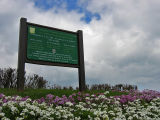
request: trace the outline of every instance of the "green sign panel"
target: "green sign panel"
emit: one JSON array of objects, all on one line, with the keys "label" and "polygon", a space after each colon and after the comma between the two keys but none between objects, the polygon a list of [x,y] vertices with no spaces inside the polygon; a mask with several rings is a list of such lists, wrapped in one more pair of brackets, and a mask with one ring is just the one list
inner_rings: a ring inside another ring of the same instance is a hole
[{"label": "green sign panel", "polygon": [[78,65],[78,43],[77,36],[76,34],[58,30],[52,29],[47,28],[34,25],[27,25],[28,29],[27,50],[27,58],[30,60],[34,60],[52,62],[56,63],[73,64]]}]

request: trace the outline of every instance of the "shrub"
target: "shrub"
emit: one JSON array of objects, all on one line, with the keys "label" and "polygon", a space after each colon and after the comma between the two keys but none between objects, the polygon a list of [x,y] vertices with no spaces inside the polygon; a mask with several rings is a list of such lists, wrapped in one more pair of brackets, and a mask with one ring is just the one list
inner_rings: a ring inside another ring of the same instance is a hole
[{"label": "shrub", "polygon": [[[0,88],[16,88],[17,86],[17,70],[13,68],[3,68],[5,69],[0,68]],[[36,74],[32,74],[34,75],[25,76],[25,88],[46,88],[47,81],[42,77]]]}]

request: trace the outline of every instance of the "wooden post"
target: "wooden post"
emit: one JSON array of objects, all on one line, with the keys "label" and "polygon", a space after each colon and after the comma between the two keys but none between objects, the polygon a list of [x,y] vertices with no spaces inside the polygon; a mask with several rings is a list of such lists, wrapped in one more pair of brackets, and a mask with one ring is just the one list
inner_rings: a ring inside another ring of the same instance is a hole
[{"label": "wooden post", "polygon": [[86,86],[85,83],[85,72],[84,61],[84,57],[83,42],[83,32],[80,30],[78,30],[78,40],[79,54],[79,66],[78,70],[79,76],[79,89],[80,91],[84,91]]},{"label": "wooden post", "polygon": [[18,91],[22,91],[24,90],[24,86],[25,78],[24,79],[25,71],[25,53],[26,55],[25,50],[25,41],[27,33],[27,19],[25,18],[21,18],[20,20],[20,24],[19,39],[19,43],[18,56],[18,60],[17,75],[17,89]]}]

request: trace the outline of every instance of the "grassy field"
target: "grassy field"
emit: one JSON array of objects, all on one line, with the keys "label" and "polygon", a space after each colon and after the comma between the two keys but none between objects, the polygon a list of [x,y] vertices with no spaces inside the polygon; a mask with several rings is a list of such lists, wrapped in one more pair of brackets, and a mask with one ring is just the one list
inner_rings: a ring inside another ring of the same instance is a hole
[{"label": "grassy field", "polygon": [[[19,92],[15,89],[0,89],[0,93],[2,93],[6,95],[7,96],[12,96],[16,95],[21,96],[23,97],[28,96],[32,99],[38,99],[42,97],[44,97],[48,94],[53,94],[54,96],[58,96],[60,97],[64,95],[68,96],[67,97],[72,94],[74,93],[78,93],[80,91],[76,90],[66,90],[60,89],[62,90],[54,89],[26,89],[22,92]],[[129,93],[125,92],[120,92],[114,91],[110,91],[108,95],[107,96],[123,95],[125,94],[125,95]],[[106,92],[103,90],[98,90],[100,91],[96,90],[92,91],[87,90],[83,92],[85,93],[94,94]]]}]

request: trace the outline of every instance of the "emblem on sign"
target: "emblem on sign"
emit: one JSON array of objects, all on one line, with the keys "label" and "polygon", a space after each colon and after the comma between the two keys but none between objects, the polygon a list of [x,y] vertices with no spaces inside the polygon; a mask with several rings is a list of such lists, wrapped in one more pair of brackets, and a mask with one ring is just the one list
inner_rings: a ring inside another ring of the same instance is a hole
[{"label": "emblem on sign", "polygon": [[30,26],[30,30],[29,30],[31,34],[34,34],[35,32],[35,28],[31,27]]}]

